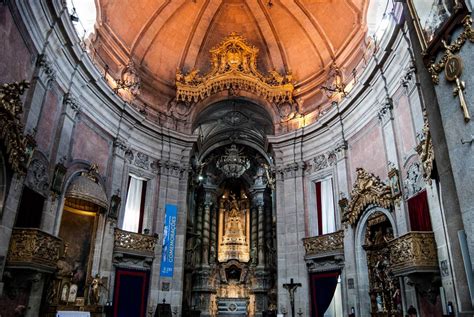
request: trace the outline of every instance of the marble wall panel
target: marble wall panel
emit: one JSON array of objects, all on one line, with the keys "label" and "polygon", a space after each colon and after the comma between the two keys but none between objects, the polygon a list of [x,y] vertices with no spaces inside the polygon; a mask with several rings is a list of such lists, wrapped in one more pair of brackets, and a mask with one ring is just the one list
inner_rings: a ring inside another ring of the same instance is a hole
[{"label": "marble wall panel", "polygon": [[108,140],[97,132],[83,121],[78,122],[73,136],[72,159],[81,159],[98,164],[100,173],[107,171],[110,150]]},{"label": "marble wall panel", "polygon": [[0,8],[0,37],[2,43],[0,46],[0,83],[25,80],[30,80],[32,68],[32,57],[14,21],[8,6],[1,5]]},{"label": "marble wall panel", "polygon": [[56,129],[58,124],[59,102],[59,98],[56,91],[51,89],[47,91],[47,94],[44,102],[40,120],[37,127],[37,133],[41,136],[37,138],[37,144],[38,148],[44,153],[49,153],[49,148],[53,142],[52,138]]},{"label": "marble wall panel", "polygon": [[377,118],[375,118],[370,122],[349,140],[349,158],[350,184],[352,184],[355,179],[356,169],[360,167],[378,176],[383,180],[387,178],[387,165],[384,142],[381,127]]}]

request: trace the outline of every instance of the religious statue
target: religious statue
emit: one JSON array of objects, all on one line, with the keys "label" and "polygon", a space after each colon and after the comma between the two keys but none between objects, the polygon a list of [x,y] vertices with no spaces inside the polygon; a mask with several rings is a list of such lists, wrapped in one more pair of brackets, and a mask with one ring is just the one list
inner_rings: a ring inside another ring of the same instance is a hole
[{"label": "religious statue", "polygon": [[220,203],[219,218],[223,220],[220,221],[218,252],[218,258],[219,262],[225,262],[229,260],[234,259],[244,262],[248,262],[250,258],[249,242],[250,238],[249,224],[250,225],[249,211],[246,207],[248,199],[244,192],[240,192],[239,194],[232,193],[224,194]]},{"label": "religious statue", "polygon": [[89,294],[89,303],[93,305],[95,305],[99,304],[100,300],[100,291],[101,287],[105,288],[99,275],[97,273],[94,278],[92,280],[90,285]]}]

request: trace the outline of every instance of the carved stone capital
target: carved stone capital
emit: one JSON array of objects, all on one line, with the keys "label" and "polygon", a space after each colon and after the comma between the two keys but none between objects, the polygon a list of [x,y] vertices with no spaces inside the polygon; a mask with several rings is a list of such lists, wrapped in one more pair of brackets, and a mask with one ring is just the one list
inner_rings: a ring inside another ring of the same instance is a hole
[{"label": "carved stone capital", "polygon": [[63,98],[63,104],[66,105],[66,113],[67,113],[73,118],[75,118],[76,115],[80,113],[81,109],[80,102],[79,104],[78,100],[69,93],[66,93]]},{"label": "carved stone capital", "polygon": [[41,76],[41,72],[47,77],[48,83],[54,81],[56,78],[56,71],[54,68],[53,64],[49,60],[45,54],[39,54],[37,59],[36,64],[40,69],[40,74]]}]

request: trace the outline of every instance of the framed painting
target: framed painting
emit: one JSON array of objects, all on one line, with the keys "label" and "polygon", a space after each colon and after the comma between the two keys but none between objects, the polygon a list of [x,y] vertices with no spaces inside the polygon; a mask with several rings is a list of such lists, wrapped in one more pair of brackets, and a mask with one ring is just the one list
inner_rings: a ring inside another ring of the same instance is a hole
[{"label": "framed painting", "polygon": [[423,51],[426,51],[430,45],[442,32],[445,27],[457,14],[459,12],[466,8],[465,4],[463,0],[407,0],[409,12],[414,22],[418,37]]}]

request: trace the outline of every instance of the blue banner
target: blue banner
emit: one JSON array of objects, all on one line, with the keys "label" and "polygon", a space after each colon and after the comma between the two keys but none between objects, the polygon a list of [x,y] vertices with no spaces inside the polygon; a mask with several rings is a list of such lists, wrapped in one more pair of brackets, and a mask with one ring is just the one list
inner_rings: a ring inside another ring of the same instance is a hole
[{"label": "blue banner", "polygon": [[174,267],[175,245],[176,236],[177,216],[177,205],[166,204],[165,209],[165,216],[163,234],[163,242],[161,264],[160,276],[165,277],[173,277]]}]

